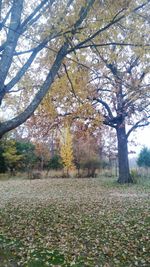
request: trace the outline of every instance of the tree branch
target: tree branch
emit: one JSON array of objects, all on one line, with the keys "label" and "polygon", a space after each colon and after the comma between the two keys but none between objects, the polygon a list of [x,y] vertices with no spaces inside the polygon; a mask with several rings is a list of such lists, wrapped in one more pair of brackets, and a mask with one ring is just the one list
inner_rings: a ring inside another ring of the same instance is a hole
[{"label": "tree branch", "polygon": [[0,0],[0,22],[2,18],[2,0]]},{"label": "tree branch", "polygon": [[71,90],[73,94],[75,97],[76,99],[76,94],[74,89],[73,84],[70,77],[68,72],[67,69],[66,65],[63,63],[64,69],[69,82],[71,86]]},{"label": "tree branch", "polygon": [[150,121],[147,120],[150,118],[150,117],[149,115],[146,119],[144,118],[136,122],[130,129],[127,133],[127,135],[126,133],[127,139],[131,133],[136,129],[142,127],[144,127],[150,125]]},{"label": "tree branch", "polygon": [[[94,39],[95,37],[104,31],[105,31],[115,24],[120,21],[124,18],[125,18],[125,14],[124,14],[118,18],[118,15],[124,11],[126,10],[124,9],[123,9],[117,13],[108,24],[103,27],[87,38],[83,41],[78,44],[69,50],[68,53],[70,53],[74,51],[79,49],[91,47],[96,46],[96,45],[97,44],[89,45],[91,44],[84,45]],[[135,44],[135,45],[131,43],[116,43],[111,42],[113,43],[99,44],[97,46],[107,46],[114,45],[135,46],[143,46],[143,44]],[[145,6],[150,2],[150,0],[149,0],[144,3],[140,5],[131,11],[130,13],[134,13],[141,9]],[[150,45],[148,44],[147,46],[149,47]]]},{"label": "tree branch", "polygon": [[[48,91],[52,84],[59,70],[61,65],[64,58],[67,54],[68,53],[69,43],[65,42],[61,47],[51,68],[46,78],[46,79],[40,89],[36,94],[31,102],[23,112],[14,118],[5,122],[0,123],[0,138],[7,132],[17,127],[23,123],[31,116],[42,100]],[[89,0],[86,2],[88,2],[85,8],[81,8],[80,12],[80,16],[79,18],[74,25],[75,27],[73,28],[79,27],[80,25],[86,17],[91,7],[95,0]]]},{"label": "tree branch", "polygon": [[[11,13],[12,9],[12,6],[7,13],[4,19],[3,20],[2,22],[1,19],[0,20],[1,21],[0,24],[0,30],[2,30],[3,26],[6,22],[8,18]],[[1,8],[1,1],[0,3],[0,10]]]},{"label": "tree branch", "polygon": [[[83,45],[91,41],[92,40],[98,35],[104,31],[108,29],[113,25],[123,18],[125,17],[123,16],[115,20],[113,20],[104,27],[99,30],[92,35],[90,36],[86,39],[75,46],[68,51],[68,53],[70,53],[76,50],[84,48],[96,46],[94,45],[89,45],[91,44],[87,45]],[[101,46],[100,44],[99,46]]]},{"label": "tree branch", "polygon": [[35,48],[34,48],[32,53],[26,62],[16,75],[4,88],[5,93],[8,93],[11,89],[23,76],[31,65],[37,55],[40,50],[42,50],[53,37],[53,35],[46,38],[46,39]]},{"label": "tree branch", "polygon": [[109,118],[112,119],[114,118],[112,113],[108,105],[105,101],[104,101],[100,99],[94,98],[91,100],[95,100],[96,101],[104,106],[108,113]]},{"label": "tree branch", "polygon": [[86,7],[82,7],[79,14],[79,18],[74,25],[73,30],[71,31],[75,32],[77,28],[81,25],[82,21],[86,18],[88,13],[95,1],[96,0],[87,0]]},{"label": "tree branch", "polygon": [[[42,9],[46,3],[48,4],[47,7],[50,3],[51,6],[55,1],[56,0],[51,0],[49,4],[49,1],[47,0],[43,0],[35,9],[24,21],[21,25],[20,29],[22,34],[24,32],[25,32],[28,26],[30,26],[39,19],[43,12],[41,11]],[[36,14],[39,13],[38,15]]]},{"label": "tree branch", "polygon": [[[44,47],[45,47],[48,42],[52,39],[57,36],[57,35],[53,33],[49,37],[45,38],[45,40],[36,47],[31,55],[27,61],[24,65],[19,71],[15,77],[5,86],[3,96],[3,98],[5,93],[10,91],[11,89],[23,76],[32,63],[36,56],[39,51]],[[75,24],[74,28],[75,30],[77,26],[79,27],[82,22],[87,15],[88,12],[95,0],[89,0],[88,3],[87,7],[83,9],[84,8],[81,8],[80,15],[80,17]],[[72,0],[68,2],[70,3],[69,4],[73,3],[72,2]],[[68,46],[69,48],[69,43]]]},{"label": "tree branch", "polygon": [[20,0],[12,2],[14,3],[12,9],[10,24],[13,30],[10,29],[8,33],[7,41],[1,58],[0,65],[0,84],[1,88],[0,89],[0,93],[2,92],[4,85],[5,80],[12,62],[13,54],[17,45],[18,37],[19,39],[19,35],[18,33],[14,33],[18,28],[20,25],[21,16],[23,5],[23,0]]},{"label": "tree branch", "polygon": [[119,46],[123,46],[138,47],[150,47],[150,44],[146,44],[144,45],[139,43],[138,45],[138,43],[132,44],[134,43],[116,42],[108,42],[110,43],[94,44],[89,44],[80,46],[80,44],[76,46],[75,46],[67,52],[69,53],[73,52],[73,51],[87,48],[100,47],[112,46],[114,45]]},{"label": "tree branch", "polygon": [[62,61],[65,56],[67,52],[68,45],[69,44],[65,43],[64,44],[59,51],[51,69],[50,70],[45,81],[38,92],[37,93],[32,101],[24,111],[20,114],[14,118],[8,121],[4,122],[0,124],[0,138],[6,132],[7,132],[17,127],[21,124],[25,122],[33,113],[40,103],[49,89],[54,80],[55,76],[56,76],[59,69],[61,65]]},{"label": "tree branch", "polygon": [[116,125],[113,124],[115,123],[111,123],[108,118],[104,116],[105,120],[104,118],[103,124],[111,127],[116,129]]}]

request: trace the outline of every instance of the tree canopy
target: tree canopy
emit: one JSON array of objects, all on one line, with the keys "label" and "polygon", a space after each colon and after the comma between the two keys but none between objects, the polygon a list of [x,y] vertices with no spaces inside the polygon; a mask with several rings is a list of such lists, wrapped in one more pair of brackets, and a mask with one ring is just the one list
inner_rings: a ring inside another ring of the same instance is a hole
[{"label": "tree canopy", "polygon": [[[147,40],[144,35],[143,42],[138,38],[137,29],[139,26],[138,20],[147,20],[147,15],[145,11],[150,1],[123,1],[121,0],[115,1],[77,0],[48,0],[37,1],[35,6],[32,1],[18,0],[12,1],[0,1],[0,14],[1,20],[0,27],[2,39],[0,50],[0,102],[3,112],[10,109],[10,115],[1,118],[0,133],[1,138],[7,132],[17,127],[28,119],[36,109],[50,88],[53,82],[59,74],[64,59],[68,61],[72,60],[72,55],[76,55],[77,51],[82,50],[88,51],[89,47],[109,47],[113,45],[141,47],[148,47]],[[122,28],[127,29],[125,39],[121,32]],[[113,35],[113,40],[110,39]]]},{"label": "tree canopy", "polygon": [[[51,126],[61,124],[63,117],[68,116],[69,122],[78,119],[96,127],[104,124],[113,128],[116,132],[118,144],[119,176],[118,181],[122,183],[132,182],[129,171],[128,156],[128,147],[127,143],[130,133],[135,129],[149,124],[150,113],[149,106],[149,51],[150,47],[149,38],[149,0],[126,1],[122,0],[113,1],[83,0],[42,0],[37,1],[17,0],[9,1],[0,1],[0,27],[2,39],[0,47],[0,138],[6,133],[22,124],[33,115],[40,114],[40,125],[47,124],[44,135],[51,127],[48,122],[50,117]],[[126,125],[131,125],[127,133]],[[32,116],[33,125],[34,120]]]}]

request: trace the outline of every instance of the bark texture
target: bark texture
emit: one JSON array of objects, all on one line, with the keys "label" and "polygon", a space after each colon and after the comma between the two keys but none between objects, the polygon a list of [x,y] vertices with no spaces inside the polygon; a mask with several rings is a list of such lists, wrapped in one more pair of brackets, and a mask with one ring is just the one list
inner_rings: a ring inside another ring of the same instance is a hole
[{"label": "bark texture", "polygon": [[128,153],[127,137],[126,135],[125,126],[123,125],[122,127],[122,124],[119,128],[118,126],[116,130],[117,132],[118,150],[118,157],[119,171],[119,175],[118,182],[122,184],[128,183],[132,183],[133,182],[132,178],[130,174],[129,168]]}]

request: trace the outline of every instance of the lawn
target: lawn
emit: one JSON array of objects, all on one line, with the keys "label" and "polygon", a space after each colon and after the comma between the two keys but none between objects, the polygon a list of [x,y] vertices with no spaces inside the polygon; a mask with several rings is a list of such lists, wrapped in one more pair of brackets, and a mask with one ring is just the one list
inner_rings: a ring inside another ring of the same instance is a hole
[{"label": "lawn", "polygon": [[55,179],[29,180],[10,179],[5,181],[0,181],[0,267],[14,267],[18,266],[29,267],[63,266],[84,267],[107,267],[150,266],[150,257],[149,250],[150,248],[148,228],[150,227],[149,207],[150,183],[133,185],[119,186],[111,178],[102,179],[98,178],[96,179]]}]

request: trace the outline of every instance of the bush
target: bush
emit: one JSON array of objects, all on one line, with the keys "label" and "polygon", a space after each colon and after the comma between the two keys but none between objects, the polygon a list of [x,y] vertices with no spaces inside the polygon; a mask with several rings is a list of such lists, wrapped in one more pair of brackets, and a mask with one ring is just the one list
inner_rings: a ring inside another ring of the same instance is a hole
[{"label": "bush", "polygon": [[140,177],[140,176],[137,170],[133,169],[130,171],[130,173],[131,177],[134,183],[138,182],[137,181]]},{"label": "bush", "polygon": [[17,154],[22,156],[22,158],[18,167],[19,170],[21,171],[25,171],[29,168],[33,167],[37,161],[39,159],[36,156],[35,151],[35,147],[31,142],[17,141],[16,144]]},{"label": "bush", "polygon": [[54,155],[50,160],[48,163],[47,169],[48,167],[48,169],[52,169],[56,170],[64,168],[63,167],[63,163],[62,165],[61,159],[59,155]]},{"label": "bush", "polygon": [[31,171],[29,172],[28,173],[28,178],[33,180],[36,179],[41,179],[42,177],[42,173],[38,171]]},{"label": "bush", "polygon": [[86,161],[81,164],[81,168],[85,170],[87,170],[87,172],[86,176],[89,177],[96,177],[96,169],[100,168],[100,164],[101,164],[99,160],[97,159],[90,159]]}]

